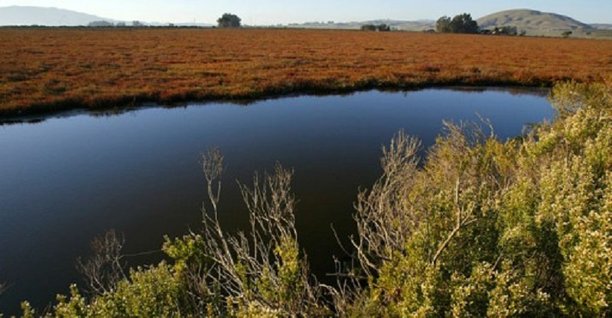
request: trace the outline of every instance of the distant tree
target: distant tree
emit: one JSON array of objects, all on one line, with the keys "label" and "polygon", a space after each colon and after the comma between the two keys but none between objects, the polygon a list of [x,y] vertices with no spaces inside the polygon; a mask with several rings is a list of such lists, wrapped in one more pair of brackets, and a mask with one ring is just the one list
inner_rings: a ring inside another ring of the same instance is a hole
[{"label": "distant tree", "polygon": [[479,33],[479,28],[477,22],[473,20],[470,14],[465,13],[463,14],[457,15],[451,19],[450,17],[444,16],[438,19],[436,23],[436,28],[437,32],[446,33]]},{"label": "distant tree", "polygon": [[470,14],[465,13],[455,16],[450,23],[450,27],[453,33],[478,33],[479,28],[477,22],[473,20]]},{"label": "distant tree", "polygon": [[361,30],[366,31],[376,31],[376,26],[372,24],[366,24],[361,26]]},{"label": "distant tree", "polygon": [[571,35],[572,35],[573,32],[571,31],[564,31],[562,34],[563,37],[566,38],[567,38]]},{"label": "distant tree", "polygon": [[386,32],[391,31],[391,27],[389,25],[385,24],[376,25],[374,24],[366,24],[361,26],[361,30],[366,31],[373,31]]},{"label": "distant tree", "polygon": [[439,18],[436,23],[436,31],[442,33],[448,33],[452,32],[451,27],[451,18],[447,16],[442,16],[444,17]]},{"label": "distant tree", "polygon": [[132,26],[135,27],[142,27],[145,25],[141,22],[136,20],[132,22]]},{"label": "distant tree", "polygon": [[125,27],[128,25],[124,22],[118,22],[116,25],[116,27]]},{"label": "distant tree", "polygon": [[241,27],[241,20],[237,15],[228,13],[224,13],[222,17],[217,20],[218,26],[221,28],[237,28]]},{"label": "distant tree", "polygon": [[505,33],[505,34],[514,35],[516,35],[515,36],[519,34],[518,29],[515,27],[508,26],[503,28]]},{"label": "distant tree", "polygon": [[380,24],[378,27],[378,31],[385,32],[391,31],[391,29],[390,25],[384,24]]}]

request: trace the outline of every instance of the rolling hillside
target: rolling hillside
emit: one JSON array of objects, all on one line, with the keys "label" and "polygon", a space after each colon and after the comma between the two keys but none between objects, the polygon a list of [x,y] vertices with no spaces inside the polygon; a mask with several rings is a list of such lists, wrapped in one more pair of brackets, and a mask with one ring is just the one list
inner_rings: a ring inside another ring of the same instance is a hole
[{"label": "rolling hillside", "polygon": [[527,35],[534,35],[557,36],[561,35],[564,31],[572,31],[574,35],[587,35],[595,31],[594,27],[576,20],[569,17],[557,14],[524,9],[512,10],[503,11],[491,14],[478,19],[477,21],[481,29],[492,29],[496,27],[510,26],[515,27],[520,31],[526,31]]},{"label": "rolling hillside", "polygon": [[[563,32],[572,31],[572,37],[608,37],[612,36],[612,25],[608,24],[596,24],[590,25],[566,16],[558,14],[525,9],[517,9],[498,12],[476,19],[481,29],[492,29],[496,27],[511,26],[516,27],[518,31],[525,31],[526,35],[539,36],[561,36]],[[406,31],[423,31],[434,29],[436,24],[435,20],[420,20],[416,21],[394,20],[383,20],[378,20],[347,22],[312,22],[300,24],[291,24],[288,26],[293,28],[324,29],[360,29],[361,25],[372,24],[385,24],[390,25],[392,29]]]},{"label": "rolling hillside", "polygon": [[[114,23],[124,22],[127,25],[131,25],[133,21],[121,21],[102,17],[70,10],[49,7],[15,6],[0,7],[0,26],[31,26],[33,25],[54,27],[59,26],[87,26],[92,22],[97,22],[104,21]],[[190,22],[184,23],[172,23],[176,26],[187,26],[208,27],[213,24]],[[170,23],[156,22],[150,22],[140,21],[140,23],[149,26],[166,26]],[[101,26],[99,22],[97,26]]]},{"label": "rolling hillside", "polygon": [[84,26],[94,21],[100,21],[102,20],[112,22],[113,20],[89,14],[74,11],[55,8],[20,6],[0,7],[0,25],[19,26],[37,25],[52,26]]}]

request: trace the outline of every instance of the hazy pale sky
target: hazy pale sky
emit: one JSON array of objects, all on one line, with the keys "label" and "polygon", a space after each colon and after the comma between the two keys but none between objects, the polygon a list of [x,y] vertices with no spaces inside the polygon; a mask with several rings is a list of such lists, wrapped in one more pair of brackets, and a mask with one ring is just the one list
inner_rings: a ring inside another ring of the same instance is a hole
[{"label": "hazy pale sky", "polygon": [[0,0],[0,7],[13,5],[55,7],[73,10],[96,15],[106,18],[121,20],[139,20],[151,22],[191,22],[214,23],[219,16],[226,12],[234,13],[240,16],[245,24],[271,24],[314,21],[333,21],[340,22],[376,19],[392,19],[405,20],[436,19],[443,15],[453,15],[465,12],[471,13],[474,18],[498,11],[519,8],[526,8],[563,14],[587,23],[612,23],[612,0],[475,0],[469,1],[447,0],[275,0],[101,0]]}]

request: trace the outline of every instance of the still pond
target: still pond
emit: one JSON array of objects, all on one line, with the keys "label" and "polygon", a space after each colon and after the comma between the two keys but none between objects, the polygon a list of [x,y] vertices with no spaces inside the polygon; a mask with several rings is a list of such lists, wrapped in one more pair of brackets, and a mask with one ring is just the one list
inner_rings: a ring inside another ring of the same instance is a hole
[{"label": "still pond", "polygon": [[225,156],[225,170],[220,210],[222,223],[229,231],[247,227],[246,211],[241,203],[236,180],[249,183],[255,171],[271,170],[277,161],[294,169],[294,192],[298,200],[296,219],[301,246],[305,249],[314,272],[321,276],[333,270],[332,254],[341,254],[331,229],[330,224],[343,236],[353,231],[352,212],[358,189],[370,186],[381,172],[379,165],[380,150],[400,129],[421,139],[426,150],[441,132],[443,120],[480,122],[480,117],[489,119],[501,140],[521,135],[531,124],[554,118],[554,111],[546,98],[547,90],[497,89],[426,89],[412,92],[390,92],[370,91],[341,96],[297,96],[261,101],[246,105],[211,103],[172,108],[152,107],[115,114],[76,113],[52,116],[33,123],[23,122],[0,125],[0,281],[8,284],[8,290],[0,298],[0,312],[15,313],[21,300],[29,299],[35,307],[43,307],[59,293],[67,293],[69,284],[82,281],[75,269],[75,258],[88,255],[90,240],[112,228],[124,234],[127,254],[150,253],[126,258],[131,265],[158,262],[162,257],[159,251],[163,235],[177,236],[199,227],[200,208],[206,194],[200,163],[201,153],[212,147],[218,147]]}]

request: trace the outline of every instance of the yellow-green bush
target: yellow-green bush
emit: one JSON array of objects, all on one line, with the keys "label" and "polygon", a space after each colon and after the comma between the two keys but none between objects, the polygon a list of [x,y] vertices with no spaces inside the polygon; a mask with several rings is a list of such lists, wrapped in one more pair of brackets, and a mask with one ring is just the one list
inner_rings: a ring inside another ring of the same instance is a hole
[{"label": "yellow-green bush", "polygon": [[[550,99],[560,113],[552,124],[543,124],[520,141],[510,141],[503,144],[490,139],[470,146],[466,134],[457,135],[458,127],[439,141],[432,150],[423,169],[415,172],[418,182],[407,190],[410,203],[403,213],[413,213],[420,221],[407,241],[404,250],[393,253],[391,259],[380,262],[379,275],[365,292],[353,313],[357,316],[365,307],[372,316],[487,316],[498,317],[529,316],[605,316],[609,314],[612,294],[612,216],[610,193],[612,158],[612,101],[609,87],[602,84],[589,85],[569,83],[556,86]],[[467,206],[473,221],[461,227],[456,213]],[[444,248],[438,259],[434,258],[440,247]]]}]

